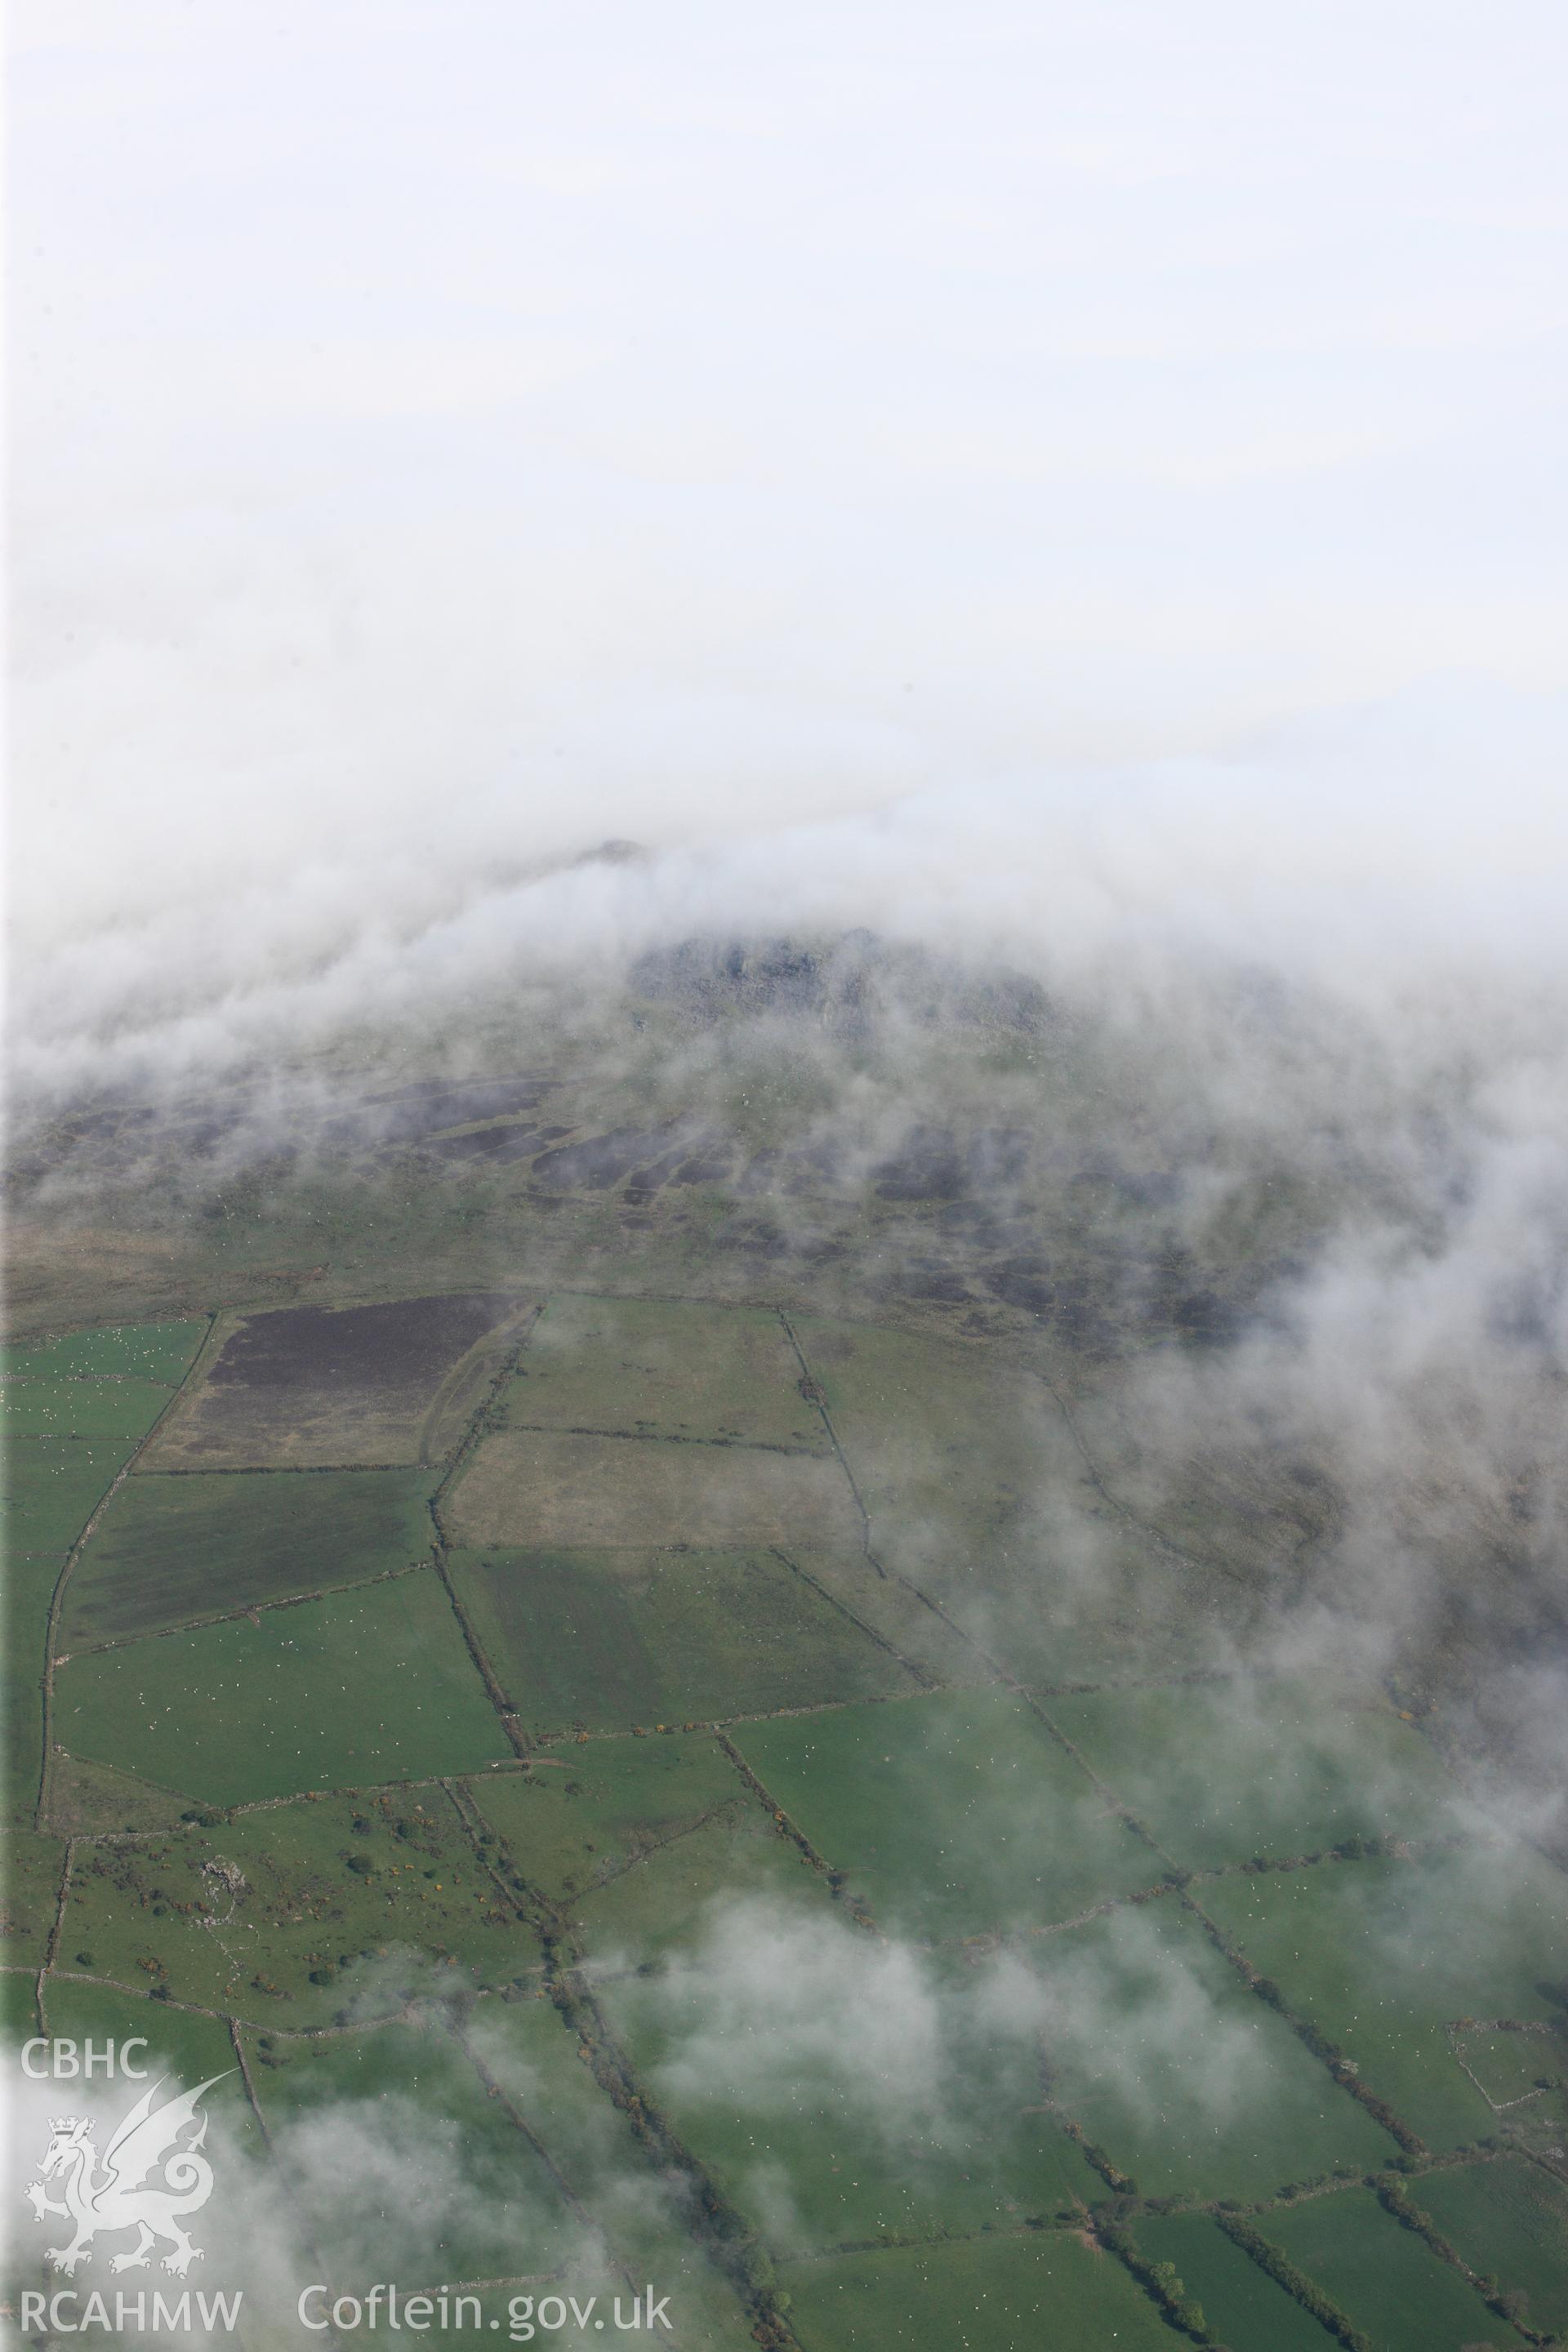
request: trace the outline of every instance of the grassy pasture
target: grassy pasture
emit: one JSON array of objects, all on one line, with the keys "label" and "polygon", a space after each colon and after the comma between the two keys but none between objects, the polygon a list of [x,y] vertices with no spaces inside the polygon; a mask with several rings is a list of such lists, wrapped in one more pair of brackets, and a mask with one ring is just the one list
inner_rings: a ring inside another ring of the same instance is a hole
[{"label": "grassy pasture", "polygon": [[552,1899],[588,1891],[722,1810],[753,1802],[729,1761],[710,1738],[675,1735],[645,1740],[598,1740],[533,1759],[527,1769],[485,1773],[469,1784],[472,1799],[510,1856],[515,1870]]},{"label": "grassy pasture", "polygon": [[847,1485],[833,1459],[732,1446],[532,1432],[512,1428],[485,1437],[452,1490],[446,1509],[454,1540],[464,1545],[541,1548],[650,1548],[682,1544],[709,1549],[856,1543],[860,1526]]},{"label": "grassy pasture", "polygon": [[1463,2166],[1431,2173],[1408,2185],[1409,2196],[1479,2275],[1495,2276],[1504,2289],[1523,2291],[1529,2297],[1527,2322],[1538,2330],[1568,2330],[1568,2189],[1539,2166],[1512,2156],[1488,2164]]},{"label": "grassy pasture", "polygon": [[143,1475],[128,1479],[108,1508],[74,1571],[62,1619],[62,1646],[69,1649],[179,1624],[192,1619],[366,1579],[429,1557],[434,1533],[427,1505],[435,1474],[406,1469],[309,1473]]},{"label": "grassy pasture", "polygon": [[54,1756],[49,1780],[49,1826],[62,1837],[117,1831],[137,1832],[171,1826],[177,1821],[185,1801],[176,1794],[120,1771],[58,1752]]},{"label": "grassy pasture", "polygon": [[592,2253],[592,2243],[539,2155],[498,2100],[489,2097],[460,2041],[433,2018],[428,2023],[395,2022],[305,2042],[246,2039],[258,2095],[284,2176],[310,2221],[335,2290],[353,2292],[375,2281],[395,2281],[411,2292],[448,2282],[532,2276]]},{"label": "grassy pasture", "polygon": [[1172,2263],[1190,2295],[1200,2305],[1209,2329],[1234,2352],[1329,2352],[1333,2339],[1308,2313],[1205,2213],[1140,2216],[1133,2227],[1139,2250],[1151,2263]]},{"label": "grassy pasture", "polygon": [[771,1794],[890,1931],[943,1938],[1058,1922],[1105,1900],[1158,1884],[1164,1866],[1102,1801],[1088,1779],[1018,1698],[1001,1690],[942,1693],[901,1703],[735,1727],[734,1741]]},{"label": "grassy pasture", "polygon": [[963,2352],[1172,2352],[1180,2341],[1119,2263],[1068,2232],[1052,2232],[925,2250],[906,2249],[843,2255],[830,2261],[789,2265],[783,2277],[795,2300],[791,2319],[805,2352],[928,2352],[928,2347],[963,2347]]},{"label": "grassy pasture", "polygon": [[[714,1965],[723,1945],[663,1974],[623,1976],[601,1989],[600,2001],[647,2084],[686,2142],[780,2256],[884,2237],[931,2241],[1079,2215],[1105,2188],[1046,2108],[1016,2046],[991,2031],[968,1971],[953,1969],[937,1987],[940,2044],[896,2071],[868,2081],[763,1969],[737,1984]],[[775,1911],[747,1932],[764,1933],[782,1925]]]},{"label": "grassy pasture", "polygon": [[1319,1679],[1246,1679],[1225,1683],[1113,1690],[1051,1697],[1047,1711],[1109,1787],[1149,1824],[1168,1852],[1187,1868],[1222,1866],[1258,1855],[1291,1856],[1324,1849],[1352,1835],[1426,1838],[1451,1826],[1445,1804],[1446,1775],[1426,1741],[1385,1706],[1355,1705]]},{"label": "grassy pasture", "polygon": [[18,2044],[29,2038],[38,2030],[35,2003],[36,1973],[16,1961],[8,1961],[0,1968],[0,2033]]},{"label": "grassy pasture", "polygon": [[1360,2066],[1363,2081],[1436,2150],[1453,2149],[1496,2129],[1492,2109],[1459,2069],[1444,2029],[1462,2015],[1543,2019],[1558,2013],[1542,1988],[1562,1975],[1562,1954],[1568,1943],[1568,1880],[1527,1849],[1488,1845],[1426,1856],[1416,1862],[1371,1861],[1226,1879],[1201,1887],[1203,1905],[1261,1973],[1279,1982],[1289,2001]]},{"label": "grassy pasture", "polygon": [[777,1317],[763,1309],[695,1303],[595,1298],[563,1294],[552,1298],[502,1400],[506,1418],[517,1426],[636,1433],[649,1436],[745,1442],[822,1454],[829,1450],[817,1412],[801,1394],[799,1366]]},{"label": "grassy pasture", "polygon": [[[149,2047],[132,2055],[144,2081],[96,2073],[89,2085],[81,2076],[22,2082],[13,2058],[8,2061],[15,2092],[10,2124],[18,2178],[44,2151],[51,2116],[65,2111],[93,2117],[100,2153],[117,2125],[142,2095],[152,2090],[159,2105],[179,2090],[210,2083],[201,2106],[206,2121],[205,2152],[213,2165],[213,2194],[190,2221],[191,2235],[202,2256],[185,2283],[205,2292],[244,2287],[247,2323],[271,2284],[254,2271],[258,2189],[264,2200],[269,2185],[268,2163],[225,2023],[92,1985],[50,1978],[45,2022],[48,2035],[96,2046],[145,2036]],[[44,2250],[65,2242],[69,2227],[52,2214],[40,2228],[26,2217],[11,2234],[6,2285],[10,2294],[30,2288],[52,2292],[61,2279],[44,2266]],[[78,2283],[85,2296],[96,2284],[112,2310],[115,2288],[179,2291],[157,2266],[115,2279],[110,2263],[134,2242],[128,2231],[99,2240]],[[119,2341],[137,2341],[133,2331]]]},{"label": "grassy pasture", "polygon": [[5,1449],[5,1540],[6,1552],[63,1553],[74,1543],[133,1448],[129,1442],[89,1442],[41,1438],[13,1439]]},{"label": "grassy pasture", "polygon": [[800,1573],[808,1576],[934,1685],[972,1686],[995,1683],[996,1675],[970,1641],[920,1598],[915,1591],[866,1556],[861,1547],[823,1549],[793,1545],[783,1548]]},{"label": "grassy pasture", "polygon": [[879,1559],[931,1593],[986,1651],[1031,1685],[1112,1678],[1201,1664],[1213,1621],[1235,1610],[1235,1588],[1195,1561],[1173,1561],[1114,1510],[1092,1482],[1068,1424],[1045,1383],[988,1349],[807,1315],[791,1318],[869,1515],[872,1546]]},{"label": "grassy pasture", "polygon": [[794,1325],[870,1515],[875,1549],[921,1580],[998,1581],[1018,1568],[1047,1561],[1058,1516],[1067,1502],[1091,1520],[1104,1510],[1048,1391],[988,1352],[873,1327],[802,1316]]},{"label": "grassy pasture", "polygon": [[0,1682],[4,1701],[3,1757],[5,1811],[10,1818],[30,1818],[37,1801],[42,1759],[43,1708],[42,1685],[48,1611],[63,1562],[58,1555],[10,1555],[5,1561],[4,1661]]},{"label": "grassy pasture", "polygon": [[717,1921],[743,1903],[761,1902],[773,1911],[821,1913],[830,1899],[825,1883],[756,1806],[739,1803],[667,1842],[598,1885],[584,1885],[563,1905],[588,1956],[605,1968],[623,1968],[696,1948],[709,1940]]},{"label": "grassy pasture", "polygon": [[1255,2226],[1324,2291],[1370,2339],[1375,2352],[1459,2352],[1471,2346],[1518,2347],[1520,2339],[1508,2323],[1494,2316],[1458,2272],[1433,2253],[1418,2236],[1386,2212],[1369,2190],[1356,2187],[1253,2218]]},{"label": "grassy pasture", "polygon": [[0,1348],[0,1372],[42,1380],[126,1378],[156,1382],[166,1389],[179,1386],[195,1358],[209,1328],[204,1319],[114,1327],[74,1333],[61,1338]]},{"label": "grassy pasture", "polygon": [[468,1771],[510,1753],[437,1577],[426,1572],[264,1613],[259,1621],[229,1621],[74,1657],[57,1677],[58,1729],[61,1744],[89,1759],[120,1767],[211,1804],[226,1805],[324,1788]]},{"label": "grassy pasture", "polygon": [[[605,2252],[637,2281],[657,2280],[657,2293],[668,2292],[680,2345],[703,2352],[751,2352],[750,2319],[734,2291],[689,2239],[676,2187],[656,2168],[624,2117],[602,2094],[577,2052],[576,2040],[551,2001],[541,1998],[485,2004],[465,2029],[474,2055],[539,2137],[567,2185],[604,2234]],[[625,2291],[618,2276],[608,2282],[611,2294]]]},{"label": "grassy pasture", "polygon": [[434,1461],[453,1444],[506,1354],[526,1328],[526,1303],[512,1295],[474,1291],[335,1308],[316,1306],[284,1307],[237,1318],[148,1451],[149,1468],[174,1469],[384,1465]]},{"label": "grassy pasture", "polygon": [[452,1578],[500,1682],[526,1722],[544,1728],[584,1724],[610,1727],[729,1715],[859,1697],[913,1687],[912,1675],[775,1556],[765,1551],[458,1552],[451,1557]]},{"label": "grassy pasture", "polygon": [[1055,2100],[1147,2195],[1266,2198],[1290,2182],[1347,2163],[1363,2170],[1385,2162],[1396,2152],[1392,2142],[1219,1954],[1191,1915],[1168,1896],[1150,1905],[1128,1907],[1023,1948],[1042,1992],[1043,2045]]},{"label": "grassy pasture", "polygon": [[[228,2030],[221,2020],[194,2014],[145,1997],[65,1975],[48,1979],[47,2000],[47,2030],[50,2036],[101,2042],[146,2036],[148,2051],[135,2054],[135,2063],[147,2069],[149,2082],[167,2071],[188,2085],[216,2076],[223,2077],[207,2100],[214,2116],[222,2114],[230,2128],[249,2126],[251,2120]],[[117,2075],[110,2096],[119,2103],[129,2099]],[[63,2104],[64,2084],[56,2086],[56,2099]]]},{"label": "grassy pasture", "polygon": [[56,1913],[64,1854],[61,1840],[20,1828],[7,1837],[3,1911],[4,1927],[0,1955],[5,1963],[37,1969],[43,1965]]},{"label": "grassy pasture", "polygon": [[[252,1811],[210,1828],[184,1824],[160,1840],[78,1849],[61,1964],[88,1950],[93,1973],[134,1985],[161,1981],[179,2000],[291,2029],[326,2025],[342,2010],[372,2016],[399,2005],[408,1976],[406,1956],[419,1950],[458,1958],[476,1984],[502,1985],[538,1963],[538,1944],[484,1868],[447,1797],[437,1789],[384,1797],[333,1798]],[[238,1872],[238,1888],[219,1874]]]},{"label": "grassy pasture", "polygon": [[135,1443],[170,1402],[171,1391],[142,1380],[11,1378],[0,1384],[0,1433],[6,1436]]},{"label": "grassy pasture", "polygon": [[1524,2025],[1486,2023],[1450,2032],[1449,2042],[1456,2059],[1468,2069],[1496,2109],[1493,2132],[1523,2150],[1562,2150],[1568,2143],[1568,2010],[1558,2012],[1554,2032]]}]

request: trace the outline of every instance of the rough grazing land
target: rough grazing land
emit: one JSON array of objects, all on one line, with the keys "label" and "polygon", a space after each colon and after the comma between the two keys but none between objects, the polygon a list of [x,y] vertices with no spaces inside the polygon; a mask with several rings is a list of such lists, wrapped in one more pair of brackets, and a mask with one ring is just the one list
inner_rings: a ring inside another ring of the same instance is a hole
[{"label": "rough grazing land", "polygon": [[721,1549],[854,1542],[860,1528],[852,1496],[836,1461],[760,1450],[505,1429],[483,1440],[452,1496],[448,1511],[455,1540],[472,1546],[566,1548],[690,1546]]},{"label": "rough grazing land", "polygon": [[767,1310],[569,1297],[552,1301],[504,1397],[505,1417],[518,1426],[617,1431],[675,1438],[743,1441],[820,1453],[829,1450],[819,1413],[803,1394],[800,1367],[779,1318]]}]

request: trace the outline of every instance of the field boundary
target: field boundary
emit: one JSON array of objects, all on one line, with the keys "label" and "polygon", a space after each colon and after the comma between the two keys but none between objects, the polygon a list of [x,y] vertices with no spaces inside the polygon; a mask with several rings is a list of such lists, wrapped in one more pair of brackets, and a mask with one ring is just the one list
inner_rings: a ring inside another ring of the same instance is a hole
[{"label": "field boundary", "polygon": [[531,1309],[514,1345],[505,1353],[495,1375],[483,1392],[427,1502],[434,1537],[434,1564],[464,1640],[465,1646],[513,1754],[521,1759],[529,1753],[529,1740],[485,1650],[478,1632],[456,1589],[448,1565],[449,1542],[442,1511],[445,1497],[489,1424],[493,1408],[506,1381],[511,1377],[549,1304],[546,1299]]}]

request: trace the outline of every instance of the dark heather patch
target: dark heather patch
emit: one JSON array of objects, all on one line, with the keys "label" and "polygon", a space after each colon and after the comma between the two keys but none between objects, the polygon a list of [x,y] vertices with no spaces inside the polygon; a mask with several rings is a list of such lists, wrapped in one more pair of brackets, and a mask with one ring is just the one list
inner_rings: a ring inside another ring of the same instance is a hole
[{"label": "dark heather patch", "polygon": [[966,1176],[952,1130],[916,1126],[908,1132],[898,1152],[873,1171],[878,1197],[889,1200],[955,1200],[966,1188]]},{"label": "dark heather patch", "polygon": [[605,1189],[622,1182],[641,1164],[663,1153],[670,1146],[672,1129],[667,1127],[649,1130],[624,1128],[544,1153],[535,1164],[535,1178],[559,1190]]},{"label": "dark heather patch", "polygon": [[208,1387],[285,1391],[340,1384],[361,1394],[430,1386],[519,1303],[510,1294],[486,1293],[411,1299],[343,1309],[302,1307],[259,1313],[229,1336],[208,1375]]}]

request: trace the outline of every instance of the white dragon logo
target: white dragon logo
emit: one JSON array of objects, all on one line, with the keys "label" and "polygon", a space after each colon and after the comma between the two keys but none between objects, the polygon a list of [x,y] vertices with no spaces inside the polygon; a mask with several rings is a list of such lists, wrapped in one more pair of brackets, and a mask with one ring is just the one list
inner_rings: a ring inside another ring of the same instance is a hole
[{"label": "white dragon logo", "polygon": [[[75,2222],[70,2243],[46,2251],[47,2263],[69,2275],[91,2258],[89,2246],[95,2236],[136,2229],[139,2242],[130,2252],[111,2257],[109,2269],[114,2273],[146,2266],[153,2246],[168,2240],[174,2250],[162,2261],[163,2270],[182,2276],[202,2251],[193,2244],[180,2220],[205,2204],[213,2189],[212,2167],[201,2153],[208,2119],[203,2115],[194,2138],[182,2149],[175,2143],[195,2119],[198,2104],[222,2074],[171,2099],[154,2112],[153,2102],[166,2075],[147,2090],[120,2124],[103,2154],[101,2176],[91,2119],[69,2116],[51,2119],[51,2135],[37,2179],[23,2193],[38,2221],[52,2214]],[[62,2186],[63,2202],[47,2196],[43,2184],[58,2178]],[[162,2183],[149,2179],[162,2166]]]}]

